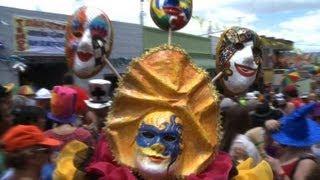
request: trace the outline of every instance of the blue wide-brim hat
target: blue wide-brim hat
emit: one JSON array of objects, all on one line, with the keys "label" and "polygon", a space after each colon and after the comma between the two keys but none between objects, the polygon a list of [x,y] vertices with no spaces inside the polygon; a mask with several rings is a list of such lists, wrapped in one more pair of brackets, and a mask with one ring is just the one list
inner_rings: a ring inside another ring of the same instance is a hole
[{"label": "blue wide-brim hat", "polygon": [[310,119],[306,118],[307,115],[312,112],[312,110],[316,107],[316,103],[311,103],[297,109],[291,114],[280,119],[281,125],[280,130],[272,133],[272,138],[277,142],[284,145],[295,147],[309,147],[315,144],[320,143],[320,124]]},{"label": "blue wide-brim hat", "polygon": [[50,111],[47,115],[48,118],[56,122],[64,124],[72,124],[76,122],[77,118],[78,117],[74,114],[70,115],[72,116],[66,117],[58,117],[53,114]]}]

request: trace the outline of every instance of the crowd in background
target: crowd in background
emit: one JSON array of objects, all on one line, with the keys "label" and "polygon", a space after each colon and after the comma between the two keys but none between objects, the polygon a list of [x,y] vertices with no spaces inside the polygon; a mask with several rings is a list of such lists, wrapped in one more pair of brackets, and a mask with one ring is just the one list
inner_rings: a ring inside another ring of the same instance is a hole
[{"label": "crowd in background", "polygon": [[[88,83],[94,88],[87,90],[81,88],[73,83],[72,75],[67,74],[64,79],[64,83],[49,90],[44,88],[34,91],[30,85],[20,86],[17,93],[13,93],[13,84],[0,85],[0,134],[1,138],[0,159],[0,167],[1,179],[52,179],[53,174],[57,167],[56,162],[59,153],[70,141],[77,140],[94,150],[99,144],[99,139],[104,137],[103,129],[105,120],[111,105],[108,89],[109,82],[105,80],[95,80]],[[280,92],[271,91],[262,93],[257,91],[248,93],[244,96],[234,97],[221,97],[220,105],[221,113],[221,121],[223,132],[219,150],[228,152],[236,163],[251,157],[256,165],[262,160],[267,160],[273,170],[275,179],[320,179],[320,169],[318,161],[320,157],[320,111],[319,94],[309,92],[299,95],[295,85],[289,85]],[[90,159],[96,156],[89,156]],[[86,163],[91,160],[86,159]]]},{"label": "crowd in background", "polygon": [[71,141],[76,140],[86,144],[89,147],[94,147],[99,137],[104,125],[105,118],[108,112],[111,102],[107,92],[110,82],[102,79],[92,83],[92,84],[100,94],[95,94],[93,89],[92,95],[88,91],[74,84],[72,75],[66,74],[64,78],[63,84],[56,86],[51,90],[43,88],[36,91],[29,85],[20,86],[17,93],[13,93],[14,84],[0,85],[0,132],[1,139],[0,162],[0,167],[1,179],[51,179],[56,166],[55,162],[61,149]]},{"label": "crowd in background", "polygon": [[228,152],[237,161],[242,161],[251,156],[256,164],[263,159],[267,160],[273,170],[276,179],[320,179],[320,170],[318,160],[320,157],[320,145],[319,141],[320,135],[320,112],[319,95],[312,92],[299,94],[295,85],[288,85],[280,92],[269,91],[264,93],[256,91],[247,93],[242,97],[234,98],[222,97],[220,105],[222,112],[222,124],[224,133],[221,144],[221,150]]}]

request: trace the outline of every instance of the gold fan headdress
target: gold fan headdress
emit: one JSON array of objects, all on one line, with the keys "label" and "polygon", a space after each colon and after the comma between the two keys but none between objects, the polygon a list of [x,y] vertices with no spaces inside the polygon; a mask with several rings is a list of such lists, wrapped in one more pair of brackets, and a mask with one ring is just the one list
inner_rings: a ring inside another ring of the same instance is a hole
[{"label": "gold fan headdress", "polygon": [[107,134],[113,154],[118,162],[135,170],[137,170],[135,163],[136,154],[135,149],[136,144],[135,141],[141,121],[146,115],[156,111],[167,110],[172,112],[181,119],[182,131],[182,149],[181,153],[177,159],[177,167],[174,175],[181,177],[204,170],[213,159],[215,155],[219,141],[220,131],[218,100],[217,93],[211,84],[209,79],[206,73],[192,64],[190,58],[185,51],[177,47],[164,45],[151,50],[138,59],[133,61],[129,68],[128,72],[123,78],[120,83],[115,96],[111,111],[107,119]]}]

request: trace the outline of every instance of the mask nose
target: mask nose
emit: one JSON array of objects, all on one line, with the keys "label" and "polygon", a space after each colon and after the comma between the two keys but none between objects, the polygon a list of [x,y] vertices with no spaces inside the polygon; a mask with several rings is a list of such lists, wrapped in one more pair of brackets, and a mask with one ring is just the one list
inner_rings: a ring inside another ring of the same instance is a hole
[{"label": "mask nose", "polygon": [[150,147],[151,149],[159,154],[163,154],[165,150],[165,147],[161,144],[157,143],[155,144]]},{"label": "mask nose", "polygon": [[89,30],[85,30],[85,31],[80,41],[78,46],[79,50],[87,51],[91,51],[93,50],[92,45],[92,39],[91,34]]},{"label": "mask nose", "polygon": [[244,46],[246,47],[242,50],[241,51],[242,56],[243,60],[243,64],[246,65],[250,66],[254,63],[254,59],[253,55],[252,48],[251,46]]},{"label": "mask nose", "polygon": [[245,57],[244,60],[244,64],[248,64],[249,65],[253,63],[254,61],[254,59],[252,55],[251,56]]}]

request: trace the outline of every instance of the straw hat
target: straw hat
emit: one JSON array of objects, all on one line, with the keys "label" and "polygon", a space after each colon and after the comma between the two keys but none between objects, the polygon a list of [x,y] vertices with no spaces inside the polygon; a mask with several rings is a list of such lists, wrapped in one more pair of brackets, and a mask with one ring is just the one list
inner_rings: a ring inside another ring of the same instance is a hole
[{"label": "straw hat", "polygon": [[24,86],[20,86],[18,94],[21,95],[28,96],[35,95],[35,93],[31,86],[29,85],[22,85]]}]

